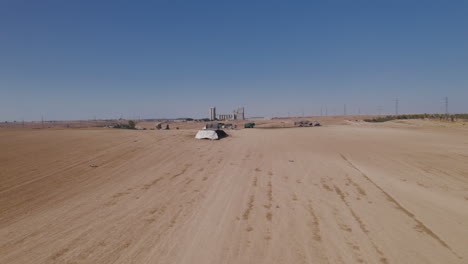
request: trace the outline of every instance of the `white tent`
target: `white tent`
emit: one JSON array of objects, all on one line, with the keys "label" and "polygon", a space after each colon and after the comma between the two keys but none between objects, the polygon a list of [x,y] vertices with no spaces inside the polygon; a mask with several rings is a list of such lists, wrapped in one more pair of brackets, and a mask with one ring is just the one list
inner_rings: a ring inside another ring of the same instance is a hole
[{"label": "white tent", "polygon": [[218,139],[218,135],[217,135],[216,131],[212,130],[199,130],[196,135],[195,138],[198,139],[209,139],[214,140]]}]

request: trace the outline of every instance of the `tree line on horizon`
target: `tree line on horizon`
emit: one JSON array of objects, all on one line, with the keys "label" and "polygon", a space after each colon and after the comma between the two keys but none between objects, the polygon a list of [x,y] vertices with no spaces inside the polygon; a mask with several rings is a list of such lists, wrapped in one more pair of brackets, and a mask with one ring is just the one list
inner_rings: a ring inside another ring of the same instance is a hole
[{"label": "tree line on horizon", "polygon": [[370,119],[364,119],[364,121],[369,122],[383,122],[395,120],[416,119],[435,119],[451,121],[453,122],[460,119],[467,120],[468,120],[468,113],[456,114],[430,114],[424,113],[426,114],[415,114],[393,115],[388,115],[383,117],[379,117]]}]

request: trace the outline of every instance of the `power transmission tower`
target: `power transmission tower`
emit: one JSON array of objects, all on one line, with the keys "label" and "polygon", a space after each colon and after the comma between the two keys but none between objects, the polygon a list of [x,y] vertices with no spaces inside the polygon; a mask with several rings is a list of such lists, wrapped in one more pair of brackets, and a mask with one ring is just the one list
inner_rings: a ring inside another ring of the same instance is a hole
[{"label": "power transmission tower", "polygon": [[445,97],[445,112],[448,117],[449,111],[448,110],[448,106],[449,102],[448,101],[448,97]]},{"label": "power transmission tower", "polygon": [[395,100],[395,115],[398,115],[399,113],[399,100],[397,97]]},{"label": "power transmission tower", "polygon": [[382,113],[382,109],[383,110],[382,106],[378,106],[377,109],[379,117]]}]

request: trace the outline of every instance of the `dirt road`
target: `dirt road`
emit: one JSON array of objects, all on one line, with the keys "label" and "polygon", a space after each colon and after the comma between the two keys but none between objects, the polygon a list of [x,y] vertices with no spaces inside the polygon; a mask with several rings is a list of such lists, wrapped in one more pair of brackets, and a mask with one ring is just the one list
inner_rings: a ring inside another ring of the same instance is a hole
[{"label": "dirt road", "polygon": [[232,136],[219,141],[194,140],[194,131],[136,131],[111,129],[79,130],[0,130],[0,263],[291,263],[468,263],[468,129],[402,128],[379,126],[342,125],[316,128],[268,129],[248,129],[230,132]]}]

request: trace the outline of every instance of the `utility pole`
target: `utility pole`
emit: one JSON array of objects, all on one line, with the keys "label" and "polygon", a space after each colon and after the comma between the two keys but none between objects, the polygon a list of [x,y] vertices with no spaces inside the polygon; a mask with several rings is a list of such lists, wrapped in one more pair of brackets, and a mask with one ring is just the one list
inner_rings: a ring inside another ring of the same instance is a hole
[{"label": "utility pole", "polygon": [[42,128],[44,128],[44,118],[42,114],[41,118]]},{"label": "utility pole", "polygon": [[320,111],[320,115],[323,116],[323,107],[321,107]]},{"label": "utility pole", "polygon": [[325,110],[325,116],[328,116],[328,109],[326,105]]},{"label": "utility pole", "polygon": [[346,104],[344,104],[344,114],[346,117],[347,113],[346,108]]}]

